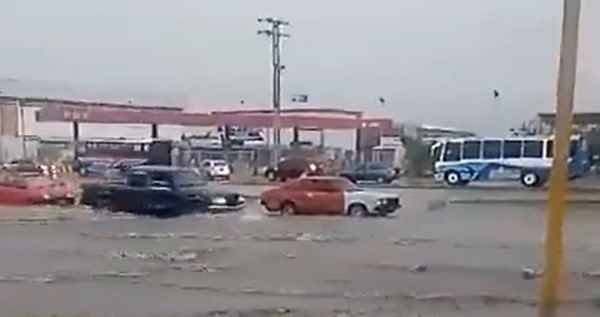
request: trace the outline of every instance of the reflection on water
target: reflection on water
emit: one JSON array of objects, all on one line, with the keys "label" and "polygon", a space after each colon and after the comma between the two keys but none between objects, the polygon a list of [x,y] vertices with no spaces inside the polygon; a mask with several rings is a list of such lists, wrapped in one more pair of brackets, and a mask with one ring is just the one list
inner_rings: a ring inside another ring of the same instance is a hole
[{"label": "reflection on water", "polygon": [[[307,314],[314,309],[331,311],[360,300],[360,309],[372,312],[396,309],[398,300],[417,305],[447,305],[446,301],[472,307],[492,302],[504,306],[528,307],[537,295],[537,282],[521,279],[523,267],[540,268],[544,210],[543,206],[527,205],[445,205],[435,209],[428,208],[431,201],[443,201],[448,193],[423,192],[403,193],[405,207],[393,219],[362,219],[338,217],[266,217],[255,203],[241,214],[214,216],[202,215],[163,220],[71,210],[64,216],[40,208],[25,212],[6,210],[0,218],[0,290],[19,295],[18,306],[10,305],[15,297],[0,298],[0,307],[11,307],[24,314],[46,309],[79,313],[78,307],[97,313],[122,313],[128,315],[148,315],[168,308],[170,312],[192,315],[213,309],[240,309],[246,312],[261,308],[301,303],[299,309]],[[568,236],[567,252],[571,297],[588,300],[595,289],[596,275],[583,273],[597,270],[596,263],[600,263],[599,242],[596,225],[600,216],[591,209],[577,207],[570,210],[566,227]],[[48,294],[60,295],[61,300],[47,301]],[[103,298],[103,305],[94,303],[99,296]]]}]

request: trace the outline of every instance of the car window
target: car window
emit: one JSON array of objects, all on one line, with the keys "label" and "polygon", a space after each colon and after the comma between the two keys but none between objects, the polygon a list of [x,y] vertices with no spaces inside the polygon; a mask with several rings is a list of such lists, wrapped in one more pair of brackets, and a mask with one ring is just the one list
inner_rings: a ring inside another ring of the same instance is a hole
[{"label": "car window", "polygon": [[201,166],[205,168],[207,168],[211,166],[211,162],[210,161],[207,161],[203,162]]},{"label": "car window", "polygon": [[130,174],[127,180],[127,185],[133,187],[146,187],[148,184],[148,175],[144,172],[138,172]]},{"label": "car window", "polygon": [[355,168],[356,171],[364,171],[366,169],[366,165],[362,164],[358,165]]},{"label": "car window", "polygon": [[446,162],[459,161],[461,156],[461,143],[457,142],[448,142],[445,149],[444,154],[444,161]]},{"label": "car window", "polygon": [[438,162],[440,159],[441,155],[441,151],[442,147],[439,145],[437,145],[432,148],[432,152],[431,154],[433,162]]},{"label": "car window", "polygon": [[298,185],[297,186],[300,190],[313,191],[327,191],[336,190],[330,186],[325,182],[318,179],[306,178],[298,181]]},{"label": "car window", "polygon": [[169,188],[173,187],[173,179],[172,174],[168,173],[160,172],[150,173],[150,178],[151,186],[156,187],[169,187]]},{"label": "car window", "polygon": [[184,171],[179,171],[175,173],[171,176],[173,179],[173,183],[180,187],[193,187],[202,186],[206,185],[205,181],[196,173],[192,170],[182,170]]},{"label": "car window", "polygon": [[367,165],[367,169],[372,170],[384,170],[387,168],[381,164],[377,163],[371,163]]},{"label": "car window", "polygon": [[526,158],[541,158],[543,154],[543,141],[539,140],[528,140],[524,142],[523,157]]},{"label": "car window", "polygon": [[214,165],[218,167],[225,166],[228,164],[224,161],[216,161],[215,160]]},{"label": "car window", "polygon": [[569,144],[570,144],[569,151],[569,157],[574,157],[577,153],[579,149],[579,141],[577,140],[571,140]]},{"label": "car window", "polygon": [[486,140],[484,141],[483,142],[483,158],[486,159],[497,159],[501,157],[502,146],[502,142],[498,140]]},{"label": "car window", "polygon": [[524,141],[518,140],[505,140],[503,143],[503,157],[506,158],[520,158],[522,154],[523,142]]},{"label": "car window", "polygon": [[332,192],[349,191],[360,191],[361,189],[353,183],[348,180],[344,178],[334,178],[330,179],[324,178],[325,179],[315,178],[305,178],[295,182],[294,181],[295,185],[291,185],[286,188],[296,188],[301,190],[314,191]]},{"label": "car window", "polygon": [[463,144],[463,159],[467,160],[468,159],[479,159],[481,154],[481,141],[477,140],[475,141],[464,141]]},{"label": "car window", "polygon": [[284,159],[286,160],[280,162],[278,166],[279,169],[305,169],[308,164],[306,160],[293,158],[295,159]]},{"label": "car window", "polygon": [[363,190],[354,183],[345,178],[340,178],[338,179],[334,179],[330,181],[331,185],[340,191],[351,192],[361,191]]},{"label": "car window", "polygon": [[341,190],[336,186],[336,184],[330,181],[326,180],[316,179],[312,179],[314,180],[310,180],[310,183],[311,189],[316,191],[323,192],[337,192]]}]

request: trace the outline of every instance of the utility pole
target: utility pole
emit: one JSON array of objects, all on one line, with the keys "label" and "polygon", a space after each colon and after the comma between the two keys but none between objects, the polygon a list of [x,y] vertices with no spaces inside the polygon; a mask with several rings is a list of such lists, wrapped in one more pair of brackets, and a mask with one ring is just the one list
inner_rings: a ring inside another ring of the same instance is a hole
[{"label": "utility pole", "polygon": [[562,30],[557,95],[555,130],[554,154],[550,179],[548,195],[548,210],[546,223],[545,266],[544,276],[541,290],[540,317],[552,317],[556,316],[559,299],[560,282],[563,268],[563,227],[568,191],[568,170],[567,159],[569,151],[570,137],[572,130],[572,116],[577,66],[579,24],[581,8],[581,0],[564,0]]},{"label": "utility pole", "polygon": [[17,107],[19,114],[18,116],[20,124],[19,129],[20,131],[16,133],[18,136],[19,132],[21,136],[22,148],[22,154],[23,158],[27,158],[28,156],[27,150],[26,133],[25,120],[24,103],[23,99],[19,98],[18,98],[16,102]]},{"label": "utility pole", "polygon": [[281,38],[289,38],[290,35],[281,31],[281,26],[288,26],[289,22],[279,19],[271,17],[264,18],[259,18],[257,22],[269,24],[269,28],[259,30],[258,35],[265,35],[271,38],[272,58],[272,69],[273,73],[272,84],[272,101],[274,114],[273,127],[273,136],[274,150],[271,158],[273,166],[279,162],[281,142],[280,120],[281,102],[281,71],[285,68],[281,63]]}]

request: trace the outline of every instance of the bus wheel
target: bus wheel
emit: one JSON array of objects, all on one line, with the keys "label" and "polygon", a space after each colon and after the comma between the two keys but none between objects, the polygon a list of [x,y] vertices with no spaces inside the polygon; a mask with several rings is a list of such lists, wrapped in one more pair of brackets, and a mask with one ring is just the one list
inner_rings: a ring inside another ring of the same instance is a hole
[{"label": "bus wheel", "polygon": [[455,171],[450,171],[445,174],[445,180],[447,184],[453,186],[457,186],[463,184],[463,181],[459,173]]},{"label": "bus wheel", "polygon": [[538,174],[534,172],[526,172],[521,175],[521,181],[524,186],[529,187],[535,187],[539,185],[540,183],[540,178]]}]

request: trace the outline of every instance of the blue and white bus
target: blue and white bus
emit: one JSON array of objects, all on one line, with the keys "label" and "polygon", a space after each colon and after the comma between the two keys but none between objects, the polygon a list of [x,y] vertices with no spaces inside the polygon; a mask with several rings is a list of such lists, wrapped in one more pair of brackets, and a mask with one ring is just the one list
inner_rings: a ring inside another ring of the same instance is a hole
[{"label": "blue and white bus", "polygon": [[[550,136],[527,136],[525,137],[447,139],[434,144],[431,151],[434,164],[434,174],[437,181],[444,181],[450,185],[465,185],[473,181],[510,180],[519,180],[527,187],[541,186],[547,181],[552,163],[554,139]],[[568,163],[569,169],[569,177],[572,179],[580,177],[587,173],[590,167],[590,163],[587,143],[582,136],[572,136]]]}]

